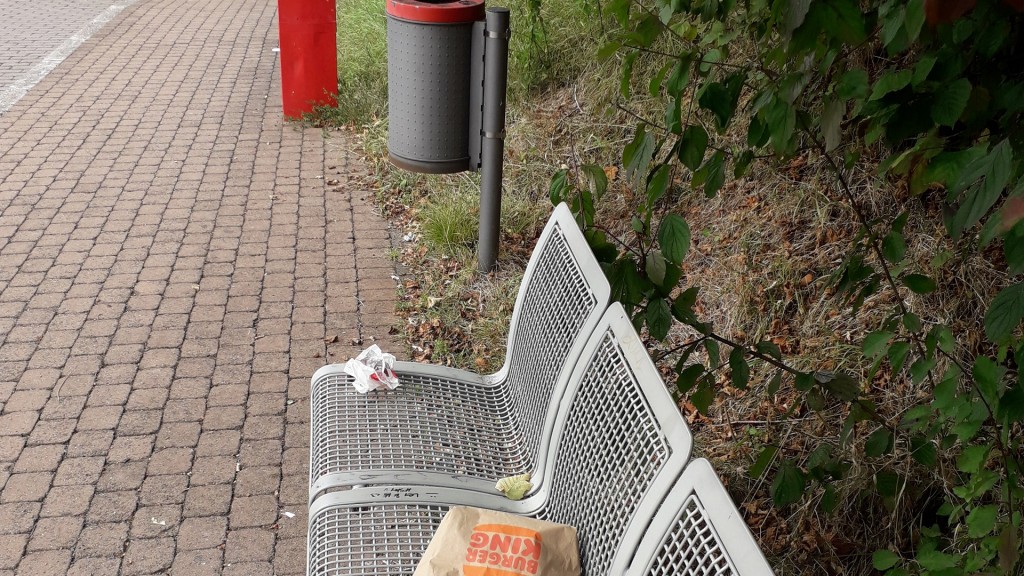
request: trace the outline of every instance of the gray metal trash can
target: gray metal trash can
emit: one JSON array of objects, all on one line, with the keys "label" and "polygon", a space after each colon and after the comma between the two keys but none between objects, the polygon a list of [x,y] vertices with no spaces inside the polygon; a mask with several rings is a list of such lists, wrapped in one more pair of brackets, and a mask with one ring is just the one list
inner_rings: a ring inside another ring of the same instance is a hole
[{"label": "gray metal trash can", "polygon": [[386,0],[387,24],[389,100],[389,124],[388,147],[390,160],[399,167],[416,172],[435,173],[451,173],[470,169],[470,73],[474,23],[485,18],[484,0],[460,0],[452,2],[430,2],[414,0]]}]

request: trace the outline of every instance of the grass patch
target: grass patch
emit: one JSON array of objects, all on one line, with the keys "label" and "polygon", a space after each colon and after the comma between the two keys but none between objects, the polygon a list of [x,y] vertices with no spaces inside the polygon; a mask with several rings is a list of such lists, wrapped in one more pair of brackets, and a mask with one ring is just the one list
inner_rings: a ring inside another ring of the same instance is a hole
[{"label": "grass patch", "polygon": [[325,113],[329,115],[328,121],[337,124],[361,124],[386,115],[387,87],[387,66],[385,2],[378,0],[337,0],[336,9],[338,27],[337,44],[339,71],[339,95],[337,108]]},{"label": "grass patch", "polygon": [[473,249],[476,242],[479,218],[479,197],[458,190],[448,191],[431,197],[430,202],[421,213],[423,238],[427,245],[434,251],[452,256],[463,256]]}]

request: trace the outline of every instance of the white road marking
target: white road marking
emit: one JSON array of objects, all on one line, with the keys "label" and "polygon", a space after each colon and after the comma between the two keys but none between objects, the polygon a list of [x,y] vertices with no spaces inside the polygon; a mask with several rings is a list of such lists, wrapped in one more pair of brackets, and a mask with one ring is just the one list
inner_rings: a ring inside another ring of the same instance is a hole
[{"label": "white road marking", "polygon": [[4,113],[9,109],[78,47],[119,13],[138,0],[127,0],[120,3],[112,5],[64,42],[5,89],[0,90],[0,114]]}]

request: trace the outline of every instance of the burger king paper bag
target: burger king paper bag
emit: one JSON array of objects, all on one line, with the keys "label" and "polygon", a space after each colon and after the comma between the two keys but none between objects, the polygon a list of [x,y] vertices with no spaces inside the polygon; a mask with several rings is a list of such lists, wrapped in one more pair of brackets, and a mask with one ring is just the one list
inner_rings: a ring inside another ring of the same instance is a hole
[{"label": "burger king paper bag", "polygon": [[413,576],[580,576],[577,533],[574,527],[484,509],[458,506],[451,508],[441,522],[433,539],[426,550]]}]

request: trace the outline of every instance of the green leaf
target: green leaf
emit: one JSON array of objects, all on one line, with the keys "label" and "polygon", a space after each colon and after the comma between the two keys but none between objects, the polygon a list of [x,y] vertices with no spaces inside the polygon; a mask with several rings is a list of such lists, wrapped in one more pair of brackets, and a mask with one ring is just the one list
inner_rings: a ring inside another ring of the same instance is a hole
[{"label": "green leaf", "polygon": [[738,179],[746,175],[751,162],[754,160],[754,155],[753,151],[748,149],[739,154],[734,161],[734,177]]},{"label": "green leaf", "polygon": [[698,364],[694,364],[687,367],[679,373],[676,382],[677,388],[681,394],[685,394],[696,385],[697,381],[705,372],[703,365]]},{"label": "green leaf", "polygon": [[911,439],[912,455],[913,459],[922,465],[930,468],[934,467],[937,460],[937,454],[935,446],[932,442],[926,440],[919,437],[915,437]]},{"label": "green leaf", "polygon": [[708,363],[709,367],[717,367],[720,363],[720,348],[717,342],[710,338],[708,338],[703,341],[708,354]]},{"label": "green leaf", "polygon": [[888,550],[878,550],[873,553],[872,558],[872,564],[875,569],[881,571],[887,570],[891,568],[901,561],[901,557],[893,552]]},{"label": "green leaf", "polygon": [[581,170],[586,179],[589,189],[593,194],[595,199],[600,200],[607,190],[608,184],[608,179],[607,175],[602,167],[592,164],[587,164],[580,167]]},{"label": "green leaf", "polygon": [[1018,377],[1017,382],[1005,391],[999,402],[999,409],[998,411],[1000,418],[1010,422],[1017,422],[1024,421],[1024,390]]},{"label": "green leaf", "polygon": [[668,129],[668,131],[674,134],[680,134],[682,130],[682,124],[681,111],[682,103],[680,98],[676,97],[671,100],[666,108],[665,117],[665,124]]},{"label": "green leaf", "polygon": [[893,263],[898,263],[904,258],[906,251],[906,245],[903,234],[893,229],[883,240],[882,247],[882,253],[886,260]]},{"label": "green leaf", "polygon": [[618,22],[622,27],[626,27],[629,22],[629,15],[630,7],[632,3],[628,0],[610,0],[607,4],[606,8],[610,14],[614,16]]},{"label": "green leaf", "polygon": [[903,69],[896,71],[888,71],[881,76],[875,83],[871,93],[870,100],[877,100],[892,92],[900,90],[907,86],[912,78],[912,71],[907,69]]},{"label": "green leaf", "polygon": [[768,385],[767,392],[770,397],[771,396],[775,395],[781,387],[782,379],[782,370],[780,369],[775,372]]},{"label": "green leaf", "polygon": [[796,502],[802,497],[805,487],[805,475],[800,469],[789,461],[784,461],[777,473],[772,484],[772,497],[775,504],[780,507]]},{"label": "green leaf", "polygon": [[972,475],[968,483],[963,486],[957,486],[953,488],[953,492],[959,497],[964,500],[971,501],[989,492],[996,484],[1000,479],[1000,475],[993,471],[987,470],[983,470],[978,473]]},{"label": "green leaf", "polygon": [[826,485],[822,494],[821,505],[823,510],[827,513],[832,513],[838,507],[839,501],[839,496],[834,485],[830,483],[831,484]]},{"label": "green leaf", "polygon": [[910,349],[910,344],[905,341],[897,341],[890,346],[888,352],[888,357],[893,370],[893,371],[897,373],[901,371],[905,363],[905,361]]},{"label": "green leaf", "polygon": [[770,134],[767,123],[763,121],[757,115],[751,118],[748,128],[747,141],[747,145],[754,148],[759,148],[768,143]]},{"label": "green leaf", "polygon": [[767,446],[762,449],[755,461],[748,471],[749,477],[756,479],[760,478],[772,461],[779,450],[776,446]]},{"label": "green leaf", "polygon": [[814,375],[810,373],[800,373],[795,378],[795,386],[798,391],[806,392],[812,389],[816,381]]},{"label": "green leaf", "polygon": [[672,323],[672,317],[668,305],[664,299],[660,298],[656,298],[648,302],[646,319],[649,332],[652,337],[660,341],[664,340],[667,336]]},{"label": "green leaf", "polygon": [[597,58],[599,62],[604,62],[617,52],[621,48],[621,44],[613,41],[606,44],[599,48],[597,52]]},{"label": "green leaf", "polygon": [[710,198],[715,196],[724,183],[725,177],[725,154],[719,150],[713,155],[694,173],[693,182],[694,186],[703,185],[704,194]]},{"label": "green leaf", "polygon": [[811,3],[811,0],[788,0],[785,4],[785,11],[782,23],[782,30],[787,37],[791,35],[793,31],[800,27],[804,21]]},{"label": "green leaf", "polygon": [[903,26],[905,12],[901,9],[894,8],[890,10],[884,15],[880,38],[884,46],[889,47],[889,52],[893,53],[893,48],[889,46],[901,30]]},{"label": "green leaf", "polygon": [[952,332],[947,326],[941,325],[935,325],[930,334],[934,334],[935,341],[939,349],[951,355],[955,347],[955,343]]},{"label": "green leaf", "polygon": [[1008,342],[1024,317],[1024,282],[1004,288],[992,301],[984,319],[985,335],[993,342],[1002,344]]},{"label": "green leaf", "polygon": [[562,169],[556,172],[552,177],[549,189],[549,197],[552,204],[556,206],[566,199],[569,188],[567,180],[567,170]]},{"label": "green leaf", "polygon": [[681,264],[688,250],[691,240],[691,233],[687,222],[681,217],[675,214],[668,214],[662,219],[658,235],[659,244],[666,259],[676,264]]},{"label": "green leaf", "polygon": [[865,23],[857,0],[825,0],[817,2],[815,7],[821,7],[823,11],[820,20],[824,28],[836,38],[850,45],[859,45],[867,39],[867,33]]},{"label": "green leaf", "polygon": [[935,291],[937,287],[936,283],[929,277],[919,274],[909,274],[903,278],[903,283],[913,292],[919,294],[926,294]]},{"label": "green leaf", "polygon": [[953,126],[960,117],[966,106],[971,93],[971,83],[965,78],[961,78],[956,81],[942,85],[935,94],[935,99],[931,108],[931,115],[936,124],[947,126]]},{"label": "green leaf", "polygon": [[826,152],[830,152],[836,148],[839,144],[841,136],[841,123],[845,110],[845,105],[842,101],[832,100],[823,109],[821,121],[821,128],[826,148]]},{"label": "green leaf", "polygon": [[770,341],[759,341],[755,347],[761,353],[779,360],[782,358],[782,354],[778,345]]},{"label": "green leaf", "polygon": [[628,54],[624,57],[621,69],[620,84],[620,93],[623,98],[628,100],[630,97],[630,91],[634,64],[638,53],[634,51]]},{"label": "green leaf", "polygon": [[936,366],[936,362],[935,358],[919,358],[910,366],[910,372],[913,384],[916,385],[922,382],[931,370]]},{"label": "green leaf", "polygon": [[1003,140],[986,155],[974,161],[965,167],[958,182],[953,189],[958,192],[966,189],[963,202],[950,222],[949,229],[951,235],[958,238],[962,232],[976,223],[985,215],[998,199],[1009,181],[1012,172],[1013,152],[1008,140]]},{"label": "green leaf", "polygon": [[807,392],[805,398],[808,408],[816,412],[822,411],[826,406],[826,399],[822,392],[817,388],[813,388]]},{"label": "green leaf", "polygon": [[908,41],[912,43],[917,40],[925,20],[925,0],[910,0],[906,3],[905,10],[905,20],[904,25],[907,35]]},{"label": "green leaf", "polygon": [[919,85],[927,79],[937,60],[936,56],[923,56],[914,67],[911,83],[915,87]]},{"label": "green leaf", "polygon": [[647,170],[655,151],[656,145],[654,137],[646,132],[644,125],[639,124],[633,140],[623,148],[623,164],[627,177],[634,188],[639,188],[641,181],[646,174]]},{"label": "green leaf", "polygon": [[734,387],[742,390],[747,388],[750,376],[750,369],[748,364],[744,357],[744,351],[740,348],[733,348],[729,357],[729,363],[732,375],[732,380]]},{"label": "green leaf", "polygon": [[696,301],[699,289],[698,287],[691,287],[677,296],[672,305],[672,312],[674,317],[678,320],[682,322],[690,323],[696,319],[693,316],[693,307]]},{"label": "green leaf", "polygon": [[869,457],[877,457],[890,452],[893,446],[893,438],[891,433],[886,428],[879,428],[869,436],[865,443],[865,454]]},{"label": "green leaf", "polygon": [[967,515],[966,520],[968,528],[968,536],[971,538],[979,538],[989,535],[994,529],[998,513],[998,506],[994,505],[983,505],[975,508]]},{"label": "green leaf", "polygon": [[965,447],[957,459],[957,466],[960,471],[970,474],[974,474],[979,473],[987,458],[992,445],[974,445]]},{"label": "green leaf", "polygon": [[[1008,265],[1008,271],[1011,276],[1024,272],[1024,221],[1017,222],[1013,229],[1005,235],[1003,245],[1004,255]],[[990,221],[996,221],[996,225],[1007,220],[1007,217],[1005,209],[1001,215],[991,217]]]},{"label": "green leaf", "polygon": [[690,397],[690,401],[701,413],[706,415],[715,396],[715,392],[711,387],[706,378],[701,380],[701,382],[697,389]]},{"label": "green leaf", "polygon": [[936,385],[934,393],[933,407],[938,410],[943,411],[952,405],[956,397],[959,375],[957,370],[948,374]]},{"label": "green leaf", "polygon": [[687,57],[678,59],[667,82],[666,89],[669,95],[675,98],[679,98],[682,94],[689,82],[690,76],[691,58]]},{"label": "green leaf", "polygon": [[719,132],[724,131],[735,111],[740,89],[742,88],[743,77],[734,75],[726,79],[725,83],[711,82],[704,85],[699,94],[698,103],[700,107],[709,111],[714,115]]},{"label": "green leaf", "polygon": [[649,207],[654,205],[666,192],[670,183],[671,169],[670,165],[665,164],[658,167],[651,178],[647,186],[647,202]]},{"label": "green leaf", "polygon": [[796,124],[796,110],[782,98],[776,98],[772,104],[766,110],[765,119],[770,135],[769,141],[774,149],[781,154],[787,152]]},{"label": "green leaf", "polygon": [[919,333],[922,329],[922,323],[919,316],[918,316],[912,312],[908,312],[902,316],[902,323],[907,330],[913,334]]},{"label": "green leaf", "polygon": [[709,138],[707,133],[701,125],[691,125],[686,127],[680,139],[680,146],[678,155],[681,162],[692,171],[697,170],[703,161],[705,152],[709,142]]},{"label": "green leaf", "polygon": [[639,273],[635,262],[629,258],[623,258],[613,264],[609,272],[609,279],[612,295],[614,299],[624,304],[627,308],[638,305],[643,301],[644,287],[644,280]]},{"label": "green leaf", "polygon": [[866,71],[862,69],[853,69],[845,72],[839,79],[836,84],[836,94],[842,99],[864,99],[868,94],[868,75]]},{"label": "green leaf", "polygon": [[905,484],[905,480],[897,473],[893,471],[884,469],[879,471],[875,474],[875,482],[877,491],[881,496],[889,498],[895,498],[898,494]]},{"label": "green leaf", "polygon": [[889,347],[888,342],[893,336],[893,332],[883,331],[870,333],[865,339],[863,345],[863,349],[865,356],[875,359],[886,353]]},{"label": "green leaf", "polygon": [[613,244],[607,240],[607,235],[600,229],[590,228],[584,231],[584,235],[590,247],[598,261],[602,263],[610,263],[615,261],[619,254],[618,248]]},{"label": "green leaf", "polygon": [[998,366],[989,358],[985,356],[979,356],[975,361],[972,367],[972,375],[975,381],[983,399],[991,406],[995,409],[999,399],[999,386],[1003,375],[1005,371],[1002,367]]},{"label": "green leaf", "polygon": [[666,260],[660,251],[656,250],[652,250],[646,257],[645,266],[645,270],[649,279],[656,285],[660,286],[663,285],[666,277],[667,264]]},{"label": "green leaf", "polygon": [[844,401],[854,401],[859,395],[860,391],[860,387],[857,381],[849,374],[842,372],[837,373],[833,372],[820,371],[814,373],[814,379],[826,390],[838,398]]},{"label": "green leaf", "polygon": [[917,561],[925,570],[940,570],[954,568],[958,565],[957,557],[937,551],[933,549],[924,549],[919,552],[917,556]]}]

